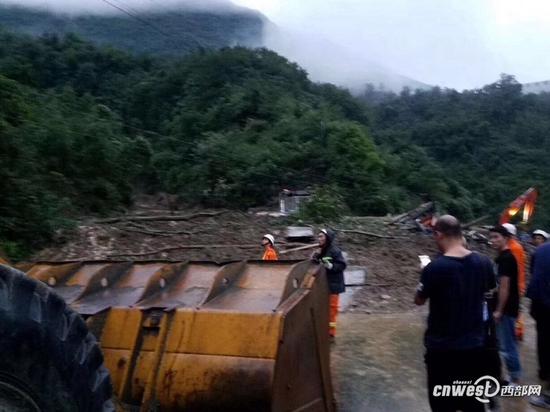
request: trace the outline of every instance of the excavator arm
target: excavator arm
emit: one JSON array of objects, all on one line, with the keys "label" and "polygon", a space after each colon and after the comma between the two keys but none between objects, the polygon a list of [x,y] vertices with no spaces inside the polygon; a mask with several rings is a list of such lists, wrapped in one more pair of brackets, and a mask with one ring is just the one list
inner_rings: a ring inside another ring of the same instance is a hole
[{"label": "excavator arm", "polygon": [[522,223],[527,223],[531,218],[534,212],[536,201],[538,197],[538,191],[535,187],[531,187],[525,192],[517,198],[505,209],[501,215],[499,223],[502,224],[507,223],[523,209]]}]

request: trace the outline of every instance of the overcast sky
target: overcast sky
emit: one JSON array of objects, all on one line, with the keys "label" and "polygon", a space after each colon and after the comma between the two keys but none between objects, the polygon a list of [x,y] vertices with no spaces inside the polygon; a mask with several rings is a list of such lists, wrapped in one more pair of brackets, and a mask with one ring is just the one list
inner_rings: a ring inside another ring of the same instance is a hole
[{"label": "overcast sky", "polygon": [[[425,83],[460,89],[478,87],[497,80],[500,73],[514,74],[520,82],[550,80],[550,0],[268,0],[234,0],[234,3],[261,11],[286,34],[286,42],[268,36],[268,44],[306,67],[317,80],[337,81],[345,70],[348,77],[357,76],[366,66],[375,71],[386,70],[412,78]],[[105,10],[111,8],[101,0],[6,0],[19,4],[47,5],[66,10],[78,8]],[[137,8],[187,3],[191,0],[115,0],[120,4]],[[200,0],[200,4],[222,4],[229,0]]]},{"label": "overcast sky", "polygon": [[[550,0],[298,0],[235,0],[236,3],[262,11],[274,22],[284,28],[311,33],[352,50],[355,55],[367,58],[396,72],[423,82],[462,89],[478,87],[496,80],[501,72],[513,74],[523,83],[550,79]],[[324,50],[325,60],[330,58],[329,50]]]}]

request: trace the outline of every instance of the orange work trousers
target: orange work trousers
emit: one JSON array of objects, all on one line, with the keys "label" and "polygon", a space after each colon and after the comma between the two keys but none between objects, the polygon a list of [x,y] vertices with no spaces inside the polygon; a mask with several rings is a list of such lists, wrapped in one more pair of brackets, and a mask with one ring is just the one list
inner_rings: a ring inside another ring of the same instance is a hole
[{"label": "orange work trousers", "polygon": [[337,294],[330,294],[330,298],[329,303],[330,301],[329,322],[329,336],[334,337],[336,336],[336,332],[337,318],[339,306],[339,295]]}]

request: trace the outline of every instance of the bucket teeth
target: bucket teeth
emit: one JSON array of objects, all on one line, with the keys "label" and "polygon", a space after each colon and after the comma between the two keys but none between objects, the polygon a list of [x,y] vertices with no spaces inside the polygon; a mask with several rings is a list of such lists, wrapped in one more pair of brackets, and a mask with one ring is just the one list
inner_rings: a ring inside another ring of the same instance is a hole
[{"label": "bucket teeth", "polygon": [[125,403],[141,406],[144,411],[158,406],[161,411],[183,410],[268,411],[296,410],[333,411],[329,364],[328,319],[328,286],[322,268],[308,261],[246,261],[229,263],[156,261],[134,262],[95,261],[91,262],[39,262],[30,267],[27,274],[45,283],[60,295],[78,312],[87,319],[88,326],[99,338],[118,399]]}]

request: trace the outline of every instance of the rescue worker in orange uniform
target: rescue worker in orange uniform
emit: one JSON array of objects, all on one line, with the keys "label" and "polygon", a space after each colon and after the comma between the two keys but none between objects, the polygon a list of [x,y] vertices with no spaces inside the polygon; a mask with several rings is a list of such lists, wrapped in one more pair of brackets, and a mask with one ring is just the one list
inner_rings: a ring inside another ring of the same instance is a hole
[{"label": "rescue worker in orange uniform", "polygon": [[335,245],[334,241],[336,234],[332,229],[322,229],[318,235],[318,239],[320,250],[313,255],[313,259],[324,266],[326,271],[330,294],[329,329],[329,336],[335,339],[336,333],[337,318],[339,306],[339,294],[345,292],[344,271],[346,267],[346,262],[340,249]]},{"label": "rescue worker in orange uniform", "polygon": [[[508,246],[517,263],[518,269],[518,288],[520,296],[524,296],[526,288],[526,256],[524,248],[517,239],[517,229],[514,224],[506,223],[502,225],[509,232],[511,236],[508,242]],[[516,336],[518,340],[523,340],[524,330],[524,321],[521,313],[518,317],[516,324]]]},{"label": "rescue worker in orange uniform", "polygon": [[275,240],[273,235],[269,234],[266,234],[262,239],[262,244],[264,248],[264,252],[263,255],[262,260],[278,260],[278,256],[276,251],[274,247]]}]

